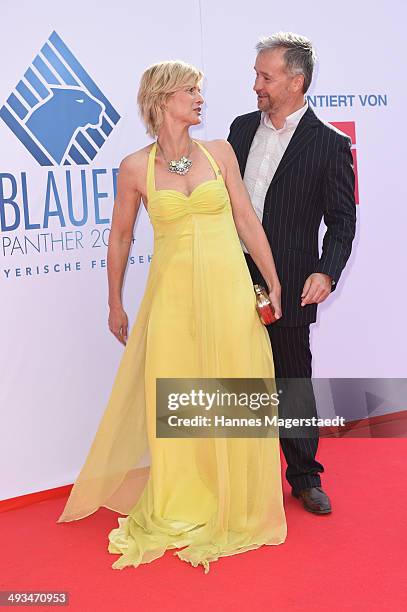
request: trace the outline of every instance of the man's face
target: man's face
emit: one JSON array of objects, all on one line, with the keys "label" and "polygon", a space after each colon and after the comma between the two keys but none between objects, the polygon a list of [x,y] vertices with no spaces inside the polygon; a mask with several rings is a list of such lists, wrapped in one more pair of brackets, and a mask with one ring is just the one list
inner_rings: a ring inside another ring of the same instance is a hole
[{"label": "man's face", "polygon": [[258,106],[259,110],[267,113],[276,112],[290,104],[302,93],[302,76],[289,74],[285,66],[284,57],[285,49],[276,49],[272,50],[261,51],[257,56],[255,64],[256,79],[253,88],[257,95]]}]

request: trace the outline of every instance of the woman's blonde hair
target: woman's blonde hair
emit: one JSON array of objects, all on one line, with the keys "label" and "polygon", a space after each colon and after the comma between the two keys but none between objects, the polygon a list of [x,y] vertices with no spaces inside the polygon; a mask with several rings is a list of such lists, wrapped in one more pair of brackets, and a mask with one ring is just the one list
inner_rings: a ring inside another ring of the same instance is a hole
[{"label": "woman's blonde hair", "polygon": [[137,100],[141,117],[147,129],[147,133],[154,138],[157,134],[162,123],[164,115],[163,111],[169,96],[189,83],[197,84],[203,78],[203,73],[195,67],[182,61],[176,60],[168,61],[157,63],[146,69],[141,78]]}]

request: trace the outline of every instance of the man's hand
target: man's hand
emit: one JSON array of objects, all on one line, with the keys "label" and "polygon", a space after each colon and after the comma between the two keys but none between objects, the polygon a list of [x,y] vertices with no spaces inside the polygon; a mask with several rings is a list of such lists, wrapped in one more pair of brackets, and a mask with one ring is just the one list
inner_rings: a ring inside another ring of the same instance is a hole
[{"label": "man's hand", "polygon": [[331,292],[332,284],[332,280],[330,276],[322,273],[313,273],[306,279],[301,296],[301,305],[302,307],[308,304],[319,303],[323,302]]}]

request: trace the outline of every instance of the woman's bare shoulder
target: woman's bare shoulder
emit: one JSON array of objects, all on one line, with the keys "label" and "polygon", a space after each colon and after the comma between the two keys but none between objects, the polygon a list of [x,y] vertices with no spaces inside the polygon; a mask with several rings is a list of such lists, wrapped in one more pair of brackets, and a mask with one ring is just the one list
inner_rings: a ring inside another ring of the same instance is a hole
[{"label": "woman's bare shoulder", "polygon": [[119,174],[121,174],[130,180],[136,185],[143,184],[147,170],[148,157],[153,145],[150,144],[142,148],[125,156],[120,163],[119,170]]},{"label": "woman's bare shoulder", "polygon": [[150,144],[136,151],[129,154],[122,159],[120,166],[126,169],[134,169],[139,167],[145,165],[147,160],[153,144]]},{"label": "woman's bare shoulder", "polygon": [[215,156],[222,159],[227,159],[233,151],[232,147],[227,140],[219,139],[211,140],[206,141],[202,140],[196,141],[198,142],[208,149],[209,152]]}]

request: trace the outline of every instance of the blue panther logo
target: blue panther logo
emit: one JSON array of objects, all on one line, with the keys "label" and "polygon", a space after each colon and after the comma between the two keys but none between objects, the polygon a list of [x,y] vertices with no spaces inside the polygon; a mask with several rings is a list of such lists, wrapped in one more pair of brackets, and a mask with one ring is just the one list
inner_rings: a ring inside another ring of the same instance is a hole
[{"label": "blue panther logo", "polygon": [[81,164],[90,164],[120,119],[119,114],[56,32],[53,32],[23,76],[0,110],[0,116],[21,142],[42,166]]},{"label": "blue panther logo", "polygon": [[82,90],[70,88],[51,88],[51,96],[35,108],[25,123],[31,132],[50,154],[55,161],[60,164],[79,130],[89,126],[99,127],[104,109],[102,104]]}]

